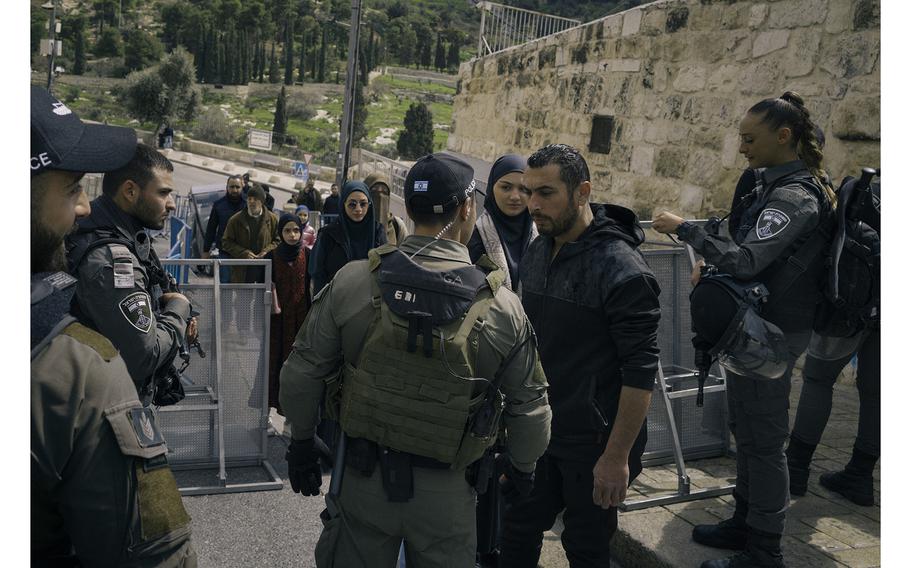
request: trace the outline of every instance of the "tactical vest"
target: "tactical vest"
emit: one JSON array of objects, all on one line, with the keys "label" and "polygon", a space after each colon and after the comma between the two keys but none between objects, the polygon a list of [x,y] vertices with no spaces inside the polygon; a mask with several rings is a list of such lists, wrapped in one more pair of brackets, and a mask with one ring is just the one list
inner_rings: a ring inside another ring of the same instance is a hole
[{"label": "tactical vest", "polygon": [[[503,279],[502,271],[486,258],[477,263],[486,270],[471,266],[440,272],[423,268],[394,246],[384,245],[369,252],[374,314],[356,365],[345,364],[341,392],[340,423],[349,436],[364,438],[395,450],[431,458],[460,469],[478,459],[495,440],[504,399],[489,377],[476,378],[476,360],[479,334]],[[490,429],[480,434],[470,424],[489,396],[495,397]],[[418,338],[422,344],[418,351]]]}]

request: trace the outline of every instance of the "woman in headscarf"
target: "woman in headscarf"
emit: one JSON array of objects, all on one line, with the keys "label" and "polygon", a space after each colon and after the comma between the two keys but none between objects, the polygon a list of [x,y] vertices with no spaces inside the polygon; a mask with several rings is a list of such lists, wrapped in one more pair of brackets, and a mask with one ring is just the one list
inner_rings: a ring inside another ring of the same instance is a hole
[{"label": "woman in headscarf", "polygon": [[313,228],[309,223],[309,208],[305,205],[300,205],[296,207],[295,213],[300,220],[303,228],[302,240],[304,245],[308,250],[312,250],[315,242],[316,236],[315,230]]},{"label": "woman in headscarf", "polygon": [[310,267],[314,293],[318,293],[334,276],[336,272],[348,262],[352,260],[366,259],[368,251],[387,242],[385,228],[376,219],[369,190],[362,181],[349,181],[341,188],[341,206],[343,210],[335,222],[323,227],[318,233]]},{"label": "woman in headscarf", "polygon": [[468,245],[471,261],[476,262],[484,253],[505,271],[505,283],[511,290],[518,291],[520,282],[519,275],[519,264],[530,243],[539,235],[527,208],[530,195],[520,183],[527,164],[525,158],[514,154],[506,154],[497,159],[492,166],[487,185],[487,192],[484,203],[484,212],[477,220],[476,226]]},{"label": "woman in headscarf", "polygon": [[311,304],[309,288],[310,280],[307,269],[310,252],[304,245],[303,238],[304,227],[297,215],[285,213],[280,216],[278,225],[279,245],[265,257],[272,261],[272,280],[280,313],[271,315],[269,374],[269,405],[282,414],[279,402],[279,376],[282,365],[291,352],[294,339],[306,316]]}]

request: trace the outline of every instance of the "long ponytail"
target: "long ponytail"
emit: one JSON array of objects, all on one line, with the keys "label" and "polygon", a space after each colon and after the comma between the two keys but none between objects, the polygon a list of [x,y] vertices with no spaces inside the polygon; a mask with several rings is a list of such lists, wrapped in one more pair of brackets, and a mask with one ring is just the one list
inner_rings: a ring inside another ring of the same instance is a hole
[{"label": "long ponytail", "polygon": [[812,173],[832,207],[836,206],[836,196],[828,175],[822,167],[824,142],[819,137],[820,129],[812,120],[801,96],[794,91],[787,91],[778,98],[761,101],[749,109],[749,113],[758,113],[764,115],[761,122],[769,125],[774,130],[786,126],[790,127],[793,132],[796,143],[796,151],[799,158],[805,162],[808,170]]}]

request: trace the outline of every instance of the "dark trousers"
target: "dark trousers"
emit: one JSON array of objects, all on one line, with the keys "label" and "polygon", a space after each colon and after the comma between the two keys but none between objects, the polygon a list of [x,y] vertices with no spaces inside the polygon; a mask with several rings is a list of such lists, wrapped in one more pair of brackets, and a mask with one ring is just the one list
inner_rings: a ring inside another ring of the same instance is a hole
[{"label": "dark trousers", "polygon": [[610,540],[617,527],[617,508],[603,509],[593,503],[593,469],[595,461],[573,461],[557,459],[545,453],[537,463],[534,489],[527,498],[518,498],[512,503],[507,503],[502,527],[500,568],[536,568],[541,552],[543,532],[552,528],[558,513],[563,512],[564,529],[561,538],[571,568],[607,568],[610,564]]},{"label": "dark trousers", "polygon": [[880,413],[881,395],[880,330],[876,329],[863,332],[851,338],[826,338],[815,336],[811,339],[804,370],[804,380],[792,435],[801,442],[816,446],[820,441],[832,409],[833,387],[840,373],[856,353],[858,360],[858,369],[856,381],[860,401],[858,426],[855,448],[874,456],[880,456]]},{"label": "dark trousers", "polygon": [[809,332],[786,333],[790,357],[787,370],[781,378],[773,380],[754,380],[727,371],[727,393],[730,427],[736,443],[736,458],[737,472],[735,492],[748,502],[747,526],[774,534],[783,534],[786,511],[789,505],[789,476],[784,448],[789,432],[789,397],[793,365],[808,345]]}]

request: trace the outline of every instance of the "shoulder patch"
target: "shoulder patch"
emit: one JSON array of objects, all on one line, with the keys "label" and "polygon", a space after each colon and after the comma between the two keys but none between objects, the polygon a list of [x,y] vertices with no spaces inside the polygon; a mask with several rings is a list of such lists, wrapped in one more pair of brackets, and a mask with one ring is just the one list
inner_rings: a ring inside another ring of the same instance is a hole
[{"label": "shoulder patch", "polygon": [[765,240],[771,238],[784,231],[790,222],[789,216],[780,210],[771,208],[767,208],[762,211],[755,226],[756,235],[759,240]]},{"label": "shoulder patch", "polygon": [[109,361],[116,357],[118,352],[111,342],[105,337],[94,330],[76,322],[66,327],[62,332],[63,335],[69,336],[81,343],[90,347],[98,353],[105,361]]},{"label": "shoulder patch", "polygon": [[151,328],[152,320],[152,316],[151,301],[149,295],[143,291],[137,291],[125,297],[119,304],[120,311],[127,321],[135,328],[144,333],[148,333]]}]

